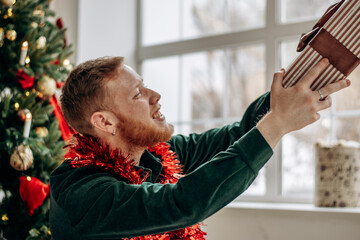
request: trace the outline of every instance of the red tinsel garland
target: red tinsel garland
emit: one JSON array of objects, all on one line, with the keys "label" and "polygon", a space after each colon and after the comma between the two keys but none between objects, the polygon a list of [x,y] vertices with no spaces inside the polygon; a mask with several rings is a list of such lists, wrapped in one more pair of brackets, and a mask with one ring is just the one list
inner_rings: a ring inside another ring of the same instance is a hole
[{"label": "red tinsel garland", "polygon": [[[75,142],[64,147],[69,148],[69,152],[65,155],[65,159],[75,168],[86,166],[96,166],[106,171],[121,177],[125,181],[130,184],[142,184],[147,178],[149,174],[135,168],[134,161],[127,156],[123,156],[121,152],[117,150],[111,150],[109,146],[102,146],[97,138],[75,134]],[[158,179],[158,183],[169,183],[173,184],[177,182],[179,178],[183,176],[181,173],[182,167],[179,162],[175,153],[170,150],[170,146],[165,143],[159,143],[157,146],[147,148],[150,152],[161,157],[161,162],[163,166],[163,170]],[[192,226],[174,231],[159,234],[130,238],[123,238],[123,240],[198,240],[204,240],[205,232],[200,229],[200,223]]]}]

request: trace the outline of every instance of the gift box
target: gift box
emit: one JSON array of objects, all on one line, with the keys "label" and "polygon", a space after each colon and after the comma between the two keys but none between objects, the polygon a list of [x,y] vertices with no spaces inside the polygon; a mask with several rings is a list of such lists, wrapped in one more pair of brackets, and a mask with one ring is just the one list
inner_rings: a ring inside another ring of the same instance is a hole
[{"label": "gift box", "polygon": [[307,74],[309,70],[319,62],[323,58],[328,58],[330,63],[327,67],[317,78],[311,85],[311,90],[317,90],[331,83],[345,78],[360,64],[360,0],[343,0],[331,6],[320,19],[309,33],[302,35],[298,46],[297,51],[301,52],[297,58],[293,61],[287,69],[283,81],[283,86],[286,88],[294,85]]}]

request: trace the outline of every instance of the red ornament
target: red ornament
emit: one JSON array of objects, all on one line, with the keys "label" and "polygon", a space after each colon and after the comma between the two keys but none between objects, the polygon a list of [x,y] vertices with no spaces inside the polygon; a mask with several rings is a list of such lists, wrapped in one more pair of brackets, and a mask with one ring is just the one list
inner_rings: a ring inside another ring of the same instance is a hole
[{"label": "red ornament", "polygon": [[56,86],[58,89],[62,88],[62,86],[66,83],[62,82],[58,82],[57,81]]},{"label": "red ornament", "polygon": [[50,104],[53,105],[54,109],[54,114],[59,124],[60,132],[61,130],[63,140],[65,141],[69,141],[75,132],[71,127],[69,127],[64,118],[59,105],[57,99],[55,95],[54,94],[52,98],[50,98]]},{"label": "red ornament", "polygon": [[32,177],[20,176],[19,181],[20,179],[20,185],[19,189],[20,195],[25,205],[28,214],[31,216],[33,215],[35,209],[41,206],[46,197],[48,196],[50,192],[50,188],[49,184],[45,184],[38,179],[34,177]]},{"label": "red ornament", "polygon": [[[63,22],[61,18],[58,18],[56,21],[56,25],[59,30],[60,28],[60,30],[64,28],[64,26]],[[67,45],[67,40],[64,34],[64,44],[63,48],[65,48]]]},{"label": "red ornament", "polygon": [[33,87],[34,83],[35,77],[32,77],[26,74],[23,70],[24,69],[19,69],[17,75],[17,80],[21,85],[23,89],[29,89]]}]

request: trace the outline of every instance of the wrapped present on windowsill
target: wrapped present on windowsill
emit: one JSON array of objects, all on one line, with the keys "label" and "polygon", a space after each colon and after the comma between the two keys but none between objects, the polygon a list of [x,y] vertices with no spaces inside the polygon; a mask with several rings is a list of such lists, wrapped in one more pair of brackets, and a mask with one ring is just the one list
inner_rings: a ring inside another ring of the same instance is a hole
[{"label": "wrapped present on windowsill", "polygon": [[360,63],[360,0],[342,0],[336,4],[332,5],[315,25],[312,31],[302,36],[297,50],[301,53],[290,65],[287,69],[283,81],[283,86],[288,87],[292,86],[306,75],[309,70],[314,66],[323,58],[328,58],[330,63],[326,69],[321,73],[311,86],[311,90],[317,90],[329,84],[341,79],[345,79]]}]

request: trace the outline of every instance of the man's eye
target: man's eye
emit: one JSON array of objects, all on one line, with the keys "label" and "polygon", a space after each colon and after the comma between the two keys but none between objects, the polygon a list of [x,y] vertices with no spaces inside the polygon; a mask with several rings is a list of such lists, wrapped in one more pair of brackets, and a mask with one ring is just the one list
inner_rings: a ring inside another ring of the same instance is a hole
[{"label": "man's eye", "polygon": [[142,95],[140,91],[134,96],[134,98],[138,98],[142,96],[140,95]]}]

